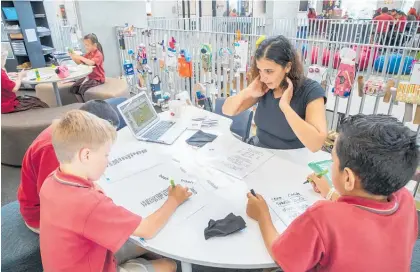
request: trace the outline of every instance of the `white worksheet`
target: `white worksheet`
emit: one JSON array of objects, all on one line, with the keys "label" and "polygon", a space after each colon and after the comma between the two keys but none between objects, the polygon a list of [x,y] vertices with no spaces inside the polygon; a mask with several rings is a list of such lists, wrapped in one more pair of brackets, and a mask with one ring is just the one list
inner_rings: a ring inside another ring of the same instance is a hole
[{"label": "white worksheet", "polygon": [[106,195],[113,199],[114,203],[120,205],[137,214],[143,217],[147,217],[161,207],[168,198],[168,189],[170,185],[170,180],[173,179],[175,183],[189,188],[192,193],[191,197],[176,210],[174,217],[178,220],[183,220],[187,218],[204,207],[208,200],[207,192],[199,182],[181,169],[176,163],[168,162],[145,170],[141,172],[136,173],[117,182],[103,186]]},{"label": "white worksheet", "polygon": [[274,211],[285,225],[288,226],[296,218],[306,211],[306,210],[310,205],[306,197],[304,197],[301,193],[297,192],[293,192],[278,196],[273,196],[267,199],[268,204]]},{"label": "white worksheet", "polygon": [[221,152],[221,150],[215,150],[217,154],[217,157],[209,161],[211,167],[223,172],[236,178],[242,179],[254,171],[263,164],[274,155],[267,150],[249,145],[241,143],[234,146],[225,152]]},{"label": "white worksheet", "polygon": [[114,148],[111,152],[109,158],[109,162],[104,174],[104,177],[108,183],[112,183],[123,179],[132,175],[150,168],[155,166],[165,161],[165,157],[162,155],[158,155],[157,153],[150,150],[143,145],[135,143],[125,146],[122,148]]}]

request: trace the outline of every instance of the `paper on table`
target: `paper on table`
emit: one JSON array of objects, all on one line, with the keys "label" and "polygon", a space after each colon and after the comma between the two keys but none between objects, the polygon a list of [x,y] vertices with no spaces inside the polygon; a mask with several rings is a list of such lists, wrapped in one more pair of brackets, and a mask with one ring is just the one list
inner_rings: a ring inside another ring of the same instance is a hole
[{"label": "paper on table", "polygon": [[176,184],[188,187],[193,194],[188,200],[177,209],[171,220],[184,220],[204,207],[208,200],[205,190],[198,181],[183,171],[174,163],[168,162],[137,173],[119,181],[103,187],[107,195],[118,205],[120,205],[133,212],[143,217],[147,217],[161,207],[166,200],[168,195],[168,189],[170,185],[170,179],[174,180]]},{"label": "paper on table", "polygon": [[260,166],[273,156],[273,153],[263,149],[241,143],[240,145],[236,145],[220,156],[214,159],[209,161],[210,166],[227,174],[237,178],[242,179],[254,171]]},{"label": "paper on table", "polygon": [[110,154],[108,166],[105,171],[104,175],[107,181],[111,183],[118,181],[136,173],[140,172],[155,166],[165,160],[166,158],[153,152],[141,145],[136,144],[127,146],[121,149],[114,149]]},{"label": "paper on table", "polygon": [[306,211],[306,209],[310,206],[306,198],[298,192],[293,192],[281,196],[271,197],[268,200],[268,204],[274,211],[287,227],[295,218],[296,218]]}]

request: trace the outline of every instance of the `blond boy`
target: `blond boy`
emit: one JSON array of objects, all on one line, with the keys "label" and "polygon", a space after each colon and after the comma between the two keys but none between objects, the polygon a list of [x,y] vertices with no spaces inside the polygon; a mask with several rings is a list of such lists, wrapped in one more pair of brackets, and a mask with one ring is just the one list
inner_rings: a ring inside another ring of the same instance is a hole
[{"label": "blond boy", "polygon": [[41,211],[40,218],[40,238],[41,254],[44,270],[57,272],[66,271],[105,271],[110,272],[119,271],[123,272],[130,271],[148,272],[153,271],[176,271],[176,264],[172,261],[164,259],[149,262],[140,258],[129,261],[117,267],[114,255],[132,235],[148,239],[153,237],[165,224],[176,208],[184,202],[191,194],[188,189],[178,185],[174,188],[169,188],[169,195],[167,200],[159,210],[144,219],[115,204],[94,185],[93,181],[98,180],[103,173],[108,163],[108,156],[112,145],[116,138],[115,128],[108,122],[89,113],[78,110],[74,110],[69,112],[55,124],[52,136],[52,142],[60,165],[58,169],[48,176],[43,185],[40,192]]}]

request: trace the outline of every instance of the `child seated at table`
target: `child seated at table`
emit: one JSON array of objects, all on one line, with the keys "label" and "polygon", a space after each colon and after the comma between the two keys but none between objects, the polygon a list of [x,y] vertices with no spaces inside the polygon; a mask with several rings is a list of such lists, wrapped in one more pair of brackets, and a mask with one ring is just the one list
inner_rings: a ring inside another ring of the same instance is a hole
[{"label": "child seated at table", "polygon": [[16,92],[20,89],[23,77],[26,77],[26,71],[22,70],[17,76],[17,79],[14,81],[10,79],[6,72],[4,68],[5,68],[8,52],[7,50],[3,49],[1,53],[1,114],[28,110],[36,108],[48,108],[48,105],[40,100],[40,99],[35,97],[26,95],[24,96],[17,96]]},{"label": "child seated at table", "polygon": [[99,180],[108,164],[108,157],[112,145],[116,138],[116,130],[109,122],[84,111],[72,110],[65,114],[54,126],[52,133],[52,141],[57,158],[60,164],[59,168],[49,175],[42,186],[40,193],[41,210],[40,215],[40,243],[42,262],[45,271],[102,271],[113,272],[117,270],[121,272],[132,271],[177,271],[175,262],[165,259],[154,260],[150,262],[139,258],[130,260],[117,267],[114,255],[128,239],[132,235],[148,239],[152,238],[165,224],[176,209],[180,205],[192,194],[183,186],[169,187],[168,198],[161,208],[146,218],[141,217],[116,204],[94,185],[93,181]]},{"label": "child seated at table", "polygon": [[280,236],[272,222],[267,204],[261,195],[248,194],[247,214],[258,222],[267,248],[272,257],[284,271],[410,271],[412,252],[418,233],[417,213],[413,196],[404,187],[415,173],[419,160],[418,147],[416,143],[416,134],[393,117],[382,115],[364,115],[360,114],[346,118],[340,127],[340,132],[332,153],[333,162],[332,171],[333,185],[341,196],[337,201],[319,201],[294,220]]},{"label": "child seated at table", "polygon": [[79,102],[84,102],[84,95],[86,91],[90,88],[103,84],[105,82],[104,61],[104,55],[103,51],[102,46],[99,42],[97,36],[92,33],[84,36],[84,45],[87,53],[83,56],[78,55],[73,52],[70,55],[73,61],[78,64],[84,64],[90,66],[94,66],[92,73],[87,76],[86,78],[82,78],[75,82],[70,89],[71,93],[75,94]]},{"label": "child seated at table", "polygon": [[[39,194],[41,187],[48,175],[59,167],[59,163],[55,154],[52,142],[52,136],[53,124],[43,130],[28,148],[23,158],[21,172],[21,181],[18,188],[17,198],[19,202],[20,211],[25,223],[31,231],[39,234],[40,214],[40,203]],[[120,123],[119,117],[111,105],[101,100],[91,100],[81,106],[80,110],[84,110],[97,116],[102,119],[109,121],[114,127],[118,127]]]}]

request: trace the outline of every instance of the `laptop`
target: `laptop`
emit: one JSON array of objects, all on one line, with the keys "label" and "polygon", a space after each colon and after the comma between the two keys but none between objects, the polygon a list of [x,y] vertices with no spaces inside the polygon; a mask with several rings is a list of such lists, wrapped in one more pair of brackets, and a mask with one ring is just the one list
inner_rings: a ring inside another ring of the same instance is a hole
[{"label": "laptop", "polygon": [[118,109],[135,138],[139,140],[171,145],[175,142],[178,137],[187,129],[187,126],[181,125],[174,121],[161,120],[145,92],[140,92],[140,93],[123,102],[117,106]]}]

